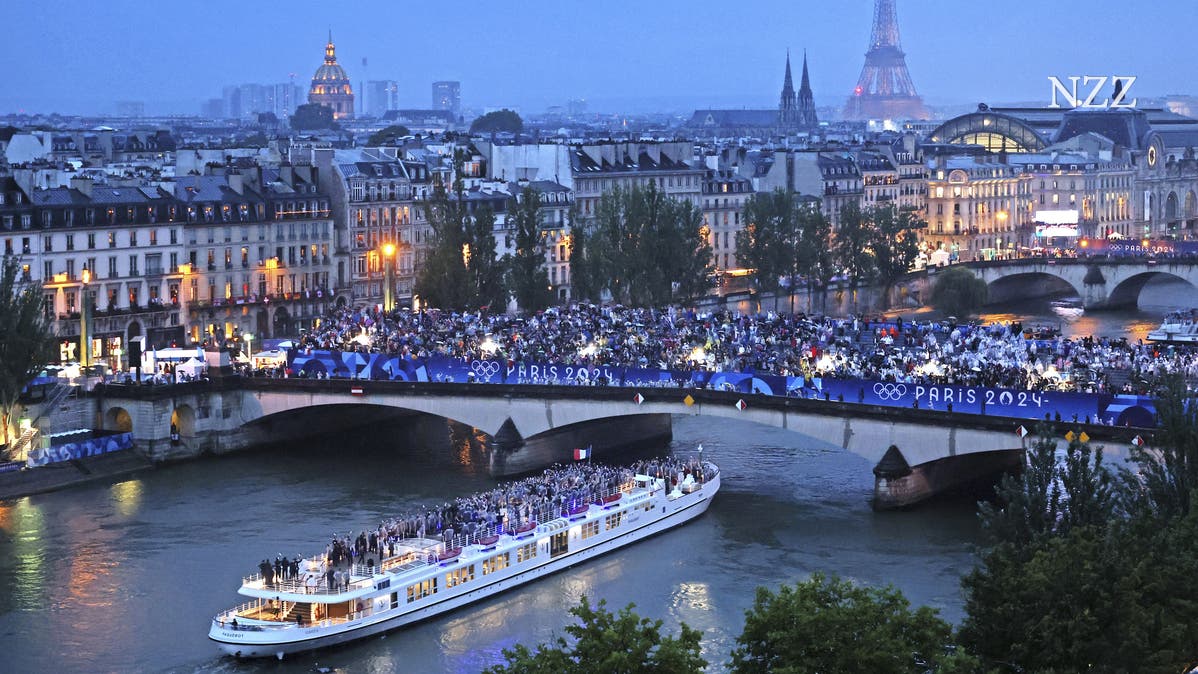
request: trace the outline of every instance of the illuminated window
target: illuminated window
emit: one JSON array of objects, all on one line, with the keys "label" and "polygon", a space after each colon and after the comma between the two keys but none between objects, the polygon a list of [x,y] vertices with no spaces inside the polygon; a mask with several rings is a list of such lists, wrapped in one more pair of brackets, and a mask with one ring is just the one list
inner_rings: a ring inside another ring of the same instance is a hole
[{"label": "illuminated window", "polygon": [[518,548],[517,553],[517,564],[534,558],[537,554],[537,548],[535,543],[529,543]]}]

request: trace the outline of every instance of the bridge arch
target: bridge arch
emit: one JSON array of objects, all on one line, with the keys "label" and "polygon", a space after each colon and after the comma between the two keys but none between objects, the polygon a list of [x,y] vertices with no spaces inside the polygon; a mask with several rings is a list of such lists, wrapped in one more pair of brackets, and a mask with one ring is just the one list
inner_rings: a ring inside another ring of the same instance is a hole
[{"label": "bridge arch", "polygon": [[1059,275],[1043,271],[1029,271],[1004,275],[988,283],[989,296],[988,303],[995,304],[1007,302],[1023,298],[1070,294],[1083,297],[1082,289],[1067,279]]},{"label": "bridge arch", "polygon": [[1134,307],[1138,305],[1140,295],[1144,287],[1151,281],[1164,278],[1177,279],[1186,282],[1192,291],[1198,293],[1198,289],[1193,282],[1180,275],[1165,271],[1149,271],[1133,275],[1123,280],[1112,289],[1109,295],[1107,304],[1111,307]]},{"label": "bridge arch", "polygon": [[103,426],[104,430],[123,432],[133,432],[132,416],[124,407],[113,407],[108,409],[103,418]]},{"label": "bridge arch", "polygon": [[178,434],[180,438],[186,439],[195,437],[195,422],[196,416],[195,411],[190,405],[184,404],[174,408],[171,417],[171,424],[172,432]]}]

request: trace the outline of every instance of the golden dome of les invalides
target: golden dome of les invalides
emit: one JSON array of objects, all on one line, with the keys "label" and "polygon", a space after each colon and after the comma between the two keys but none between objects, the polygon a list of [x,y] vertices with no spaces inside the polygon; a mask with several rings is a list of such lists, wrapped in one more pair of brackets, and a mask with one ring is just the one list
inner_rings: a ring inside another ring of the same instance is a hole
[{"label": "golden dome of les invalides", "polygon": [[354,96],[349,77],[336,59],[335,48],[330,31],[329,40],[326,46],[324,62],[317,70],[312,79],[307,102],[321,104],[331,108],[334,114],[334,119],[342,119],[352,117],[354,112]]}]

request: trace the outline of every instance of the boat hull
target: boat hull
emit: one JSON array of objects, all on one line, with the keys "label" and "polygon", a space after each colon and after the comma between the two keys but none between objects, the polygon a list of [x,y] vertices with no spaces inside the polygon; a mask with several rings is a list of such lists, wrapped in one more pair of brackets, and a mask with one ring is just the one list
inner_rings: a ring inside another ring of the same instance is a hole
[{"label": "boat hull", "polygon": [[[331,626],[286,626],[254,631],[244,627],[235,631],[213,621],[208,637],[226,654],[241,658],[276,657],[281,659],[288,655],[334,646],[373,636],[427,619],[503,592],[652,536],[703,515],[721,484],[718,472],[715,477],[693,492],[669,501],[659,500],[653,503],[655,518],[588,546],[479,586],[462,585],[459,593],[446,592],[447,596],[432,604],[396,613],[389,612]],[[548,536],[544,533],[537,533],[536,538]]]}]

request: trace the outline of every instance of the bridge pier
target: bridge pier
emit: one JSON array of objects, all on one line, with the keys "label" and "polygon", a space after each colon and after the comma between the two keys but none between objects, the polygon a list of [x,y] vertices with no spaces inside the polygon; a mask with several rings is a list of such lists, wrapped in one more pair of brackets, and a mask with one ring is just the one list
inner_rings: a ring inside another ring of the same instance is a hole
[{"label": "bridge pier", "polygon": [[[516,475],[541,470],[555,463],[569,463],[574,461],[573,453],[576,448],[592,448],[594,458],[608,460],[611,455],[627,449],[651,444],[668,442],[672,437],[672,424],[670,414],[645,414],[595,420],[556,429],[514,442],[511,436],[504,437],[503,429],[494,436],[489,469],[491,475],[497,477]],[[515,437],[520,437],[513,426],[511,430]]]},{"label": "bridge pier", "polygon": [[910,467],[898,446],[892,444],[873,470],[875,477],[875,490],[872,505],[875,511],[893,510],[912,506],[945,493],[993,484],[1005,473],[1021,469],[1023,461],[1023,449],[1000,450],[951,456]]}]

